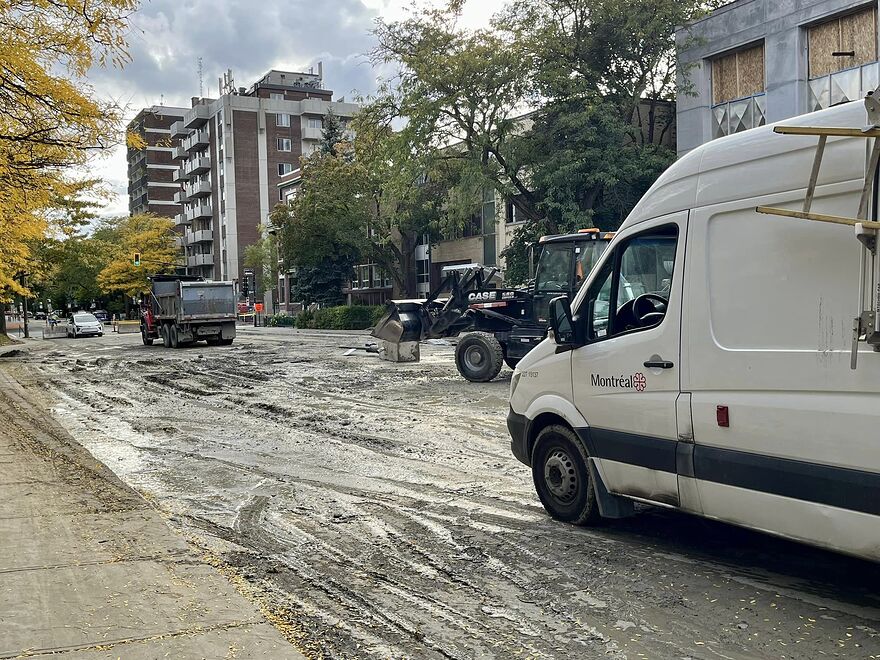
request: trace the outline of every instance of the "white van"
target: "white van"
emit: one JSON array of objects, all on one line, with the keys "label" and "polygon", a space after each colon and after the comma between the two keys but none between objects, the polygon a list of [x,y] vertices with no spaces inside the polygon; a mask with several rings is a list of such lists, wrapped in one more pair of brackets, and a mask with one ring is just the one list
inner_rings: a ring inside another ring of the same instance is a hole
[{"label": "white van", "polygon": [[[880,561],[880,354],[863,339],[858,345],[858,368],[850,369],[854,319],[880,285],[871,257],[848,226],[760,214],[756,206],[803,208],[818,137],[779,135],[767,126],[706,143],[671,166],[638,203],[574,300],[553,302],[552,334],[519,363],[511,380],[509,425],[514,455],[532,468],[536,491],[549,514],[558,519],[580,525],[630,514],[635,500],[669,507]],[[812,212],[855,217],[864,185],[871,138],[829,137],[812,202]],[[866,121],[865,105],[855,102],[779,123],[783,125],[864,128]],[[865,272],[868,284],[859,300],[860,272]]]}]

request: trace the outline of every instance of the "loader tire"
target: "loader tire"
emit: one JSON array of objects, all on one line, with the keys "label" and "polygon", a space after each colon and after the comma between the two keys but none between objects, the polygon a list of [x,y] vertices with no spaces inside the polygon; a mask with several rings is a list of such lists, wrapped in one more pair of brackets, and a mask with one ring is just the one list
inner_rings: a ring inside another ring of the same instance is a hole
[{"label": "loader tire", "polygon": [[472,382],[487,382],[493,380],[501,370],[503,362],[503,351],[500,343],[493,334],[482,332],[471,332],[462,336],[457,345],[455,357],[458,370],[464,378]]}]

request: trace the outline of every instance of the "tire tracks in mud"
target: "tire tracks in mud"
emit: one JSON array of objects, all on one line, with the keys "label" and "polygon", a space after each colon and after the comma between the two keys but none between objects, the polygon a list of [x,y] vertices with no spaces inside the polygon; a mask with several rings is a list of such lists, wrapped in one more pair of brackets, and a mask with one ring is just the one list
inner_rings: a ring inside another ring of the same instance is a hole
[{"label": "tire tracks in mud", "polygon": [[[106,415],[115,415],[144,437],[130,444],[166,490],[155,497],[169,506],[186,530],[230,544],[222,560],[247,581],[271,594],[272,601],[290,609],[325,657],[597,657],[767,656],[797,649],[797,629],[810,615],[818,620],[811,632],[827,641],[809,651],[835,652],[846,621],[870,630],[853,634],[862,642],[876,640],[854,603],[822,603],[840,624],[822,619],[808,599],[780,575],[751,576],[734,554],[716,551],[726,534],[721,526],[702,528],[662,513],[602,530],[575,529],[547,521],[529,489],[527,472],[509,457],[503,426],[475,413],[498,397],[494,388],[464,385],[444,371],[433,381],[421,371],[378,368],[364,361],[316,360],[309,349],[266,343],[256,350],[182,351],[142,360],[112,355],[109,361],[54,359],[32,367],[76,405],[91,429],[99,430]],[[690,549],[687,544],[721,531],[721,540]],[[75,366],[76,386],[64,379]],[[748,630],[736,628],[737,621],[748,621]]]}]

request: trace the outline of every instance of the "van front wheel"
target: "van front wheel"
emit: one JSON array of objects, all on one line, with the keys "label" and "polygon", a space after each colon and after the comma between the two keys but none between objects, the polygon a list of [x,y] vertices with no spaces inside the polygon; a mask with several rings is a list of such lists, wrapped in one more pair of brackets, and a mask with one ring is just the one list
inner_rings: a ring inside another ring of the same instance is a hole
[{"label": "van front wheel", "polygon": [[561,425],[551,425],[541,430],[536,440],[531,462],[534,482],[537,493],[544,507],[553,518],[576,525],[596,525],[601,519],[594,488],[588,467],[588,453],[573,430]]}]

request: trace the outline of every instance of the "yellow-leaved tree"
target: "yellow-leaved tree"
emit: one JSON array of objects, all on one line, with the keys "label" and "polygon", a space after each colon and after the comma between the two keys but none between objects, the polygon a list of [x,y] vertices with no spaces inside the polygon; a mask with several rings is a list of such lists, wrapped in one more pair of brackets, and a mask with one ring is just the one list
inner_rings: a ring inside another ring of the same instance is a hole
[{"label": "yellow-leaved tree", "polygon": [[138,5],[138,0],[0,0],[0,308],[16,293],[25,293],[15,276],[30,269],[33,245],[49,231],[54,209],[66,201],[81,196],[89,186],[72,174],[95,154],[121,141],[121,109],[112,102],[101,102],[86,80],[87,71],[96,66],[121,66],[128,60],[125,41],[130,15]]},{"label": "yellow-leaved tree", "polygon": [[[171,219],[149,214],[141,214],[108,221],[94,233],[95,238],[105,240],[109,252],[107,264],[98,275],[97,281],[102,290],[109,292],[122,292],[131,297],[150,290],[148,278],[150,274],[173,272],[178,265],[176,244],[173,229],[174,223]],[[139,255],[140,265],[135,265],[134,254]]]}]

